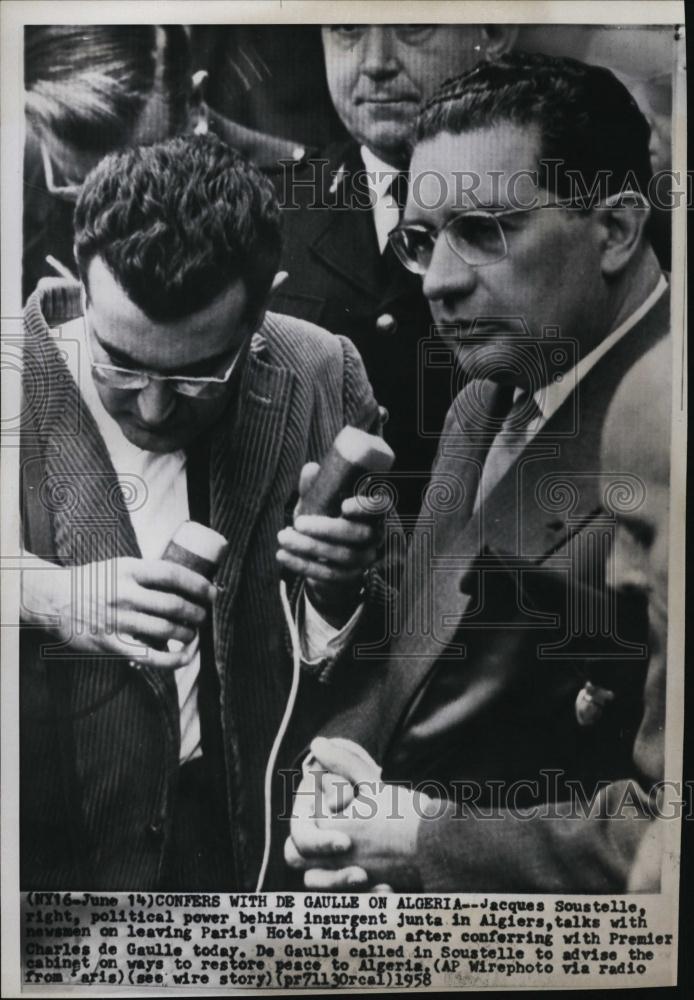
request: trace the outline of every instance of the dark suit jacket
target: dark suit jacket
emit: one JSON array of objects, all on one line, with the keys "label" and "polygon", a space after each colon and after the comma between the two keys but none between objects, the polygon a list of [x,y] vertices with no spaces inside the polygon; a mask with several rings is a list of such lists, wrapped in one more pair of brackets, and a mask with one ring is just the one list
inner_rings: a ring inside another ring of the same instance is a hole
[{"label": "dark suit jacket", "polygon": [[[285,707],[291,674],[278,591],[277,532],[291,517],[302,463],[320,459],[345,422],[372,429],[379,413],[360,360],[351,343],[294,319],[270,313],[255,337],[234,403],[212,431],[210,441],[210,525],[229,539],[229,550],[217,577],[223,587],[213,614],[214,655],[221,689],[221,717],[236,886],[254,889],[263,847],[263,777],[272,742]],[[156,888],[169,835],[179,756],[179,712],[175,682],[171,674],[146,667],[134,672],[123,660],[76,656],[45,628],[22,628],[21,672],[21,888]],[[128,498],[120,488],[100,434],[60,356],[60,341],[49,338],[43,309],[59,322],[60,289],[52,291],[53,308],[35,294],[26,307],[22,441],[22,516],[26,549],[39,557],[70,566],[140,553],[128,512]],[[284,837],[277,834],[267,887],[286,882],[281,854]],[[304,677],[296,723],[301,729],[302,703],[320,695]],[[74,299],[64,288],[64,318],[75,316]]]},{"label": "dark suit jacket", "polygon": [[383,435],[397,455],[392,482],[400,498],[398,510],[417,516],[444,418],[453,396],[449,367],[436,367],[432,352],[436,344],[430,333],[431,318],[427,302],[421,292],[421,279],[405,270],[388,250],[380,255],[359,148],[353,141],[345,146],[328,149],[324,155],[289,165],[276,182],[284,216],[284,247],[282,266],[290,276],[278,291],[273,308],[320,324],[331,332],[348,336],[360,351],[378,402],[389,411]]},{"label": "dark suit jacket", "polygon": [[[499,390],[488,384],[473,408],[467,389],[460,394],[447,419],[429,493],[429,509],[423,511],[412,543],[386,669],[373,669],[371,686],[365,691],[342,689],[343,708],[323,732],[351,738],[365,745],[383,765],[385,780],[439,781],[428,791],[485,805],[523,805],[566,798],[565,780],[578,781],[589,796],[599,781],[615,781],[638,774],[633,757],[634,740],[643,716],[643,685],[647,664],[647,611],[643,599],[613,601],[605,585],[605,560],[619,507],[639,498],[639,481],[625,469],[607,477],[600,470],[600,439],[607,409],[624,372],[668,331],[668,294],[594,366],[497,485],[478,514],[471,513],[491,435],[479,432]],[[441,860],[460,855],[459,868],[469,874],[475,863],[475,849],[467,853],[461,823],[441,826],[428,874],[437,889],[500,888],[507,868],[499,860],[498,876],[469,882]],[[616,697],[594,725],[578,725],[575,700],[587,679],[614,692]],[[521,874],[503,888],[538,887],[543,873],[539,867],[534,876]],[[356,650],[361,661],[382,654],[385,642]],[[488,823],[480,825],[477,837],[491,836]],[[489,782],[501,781],[501,796]],[[491,840],[486,855],[490,860],[495,849]]]}]

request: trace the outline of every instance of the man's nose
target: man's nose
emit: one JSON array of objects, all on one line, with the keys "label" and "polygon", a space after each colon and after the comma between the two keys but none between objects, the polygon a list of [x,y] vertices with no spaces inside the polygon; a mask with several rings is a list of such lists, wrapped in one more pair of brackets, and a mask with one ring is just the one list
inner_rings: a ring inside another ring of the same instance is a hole
[{"label": "man's nose", "polygon": [[163,423],[171,413],[175,406],[175,394],[165,382],[157,379],[152,379],[147,386],[140,391],[137,402],[140,416],[144,423],[155,426]]},{"label": "man's nose", "polygon": [[371,26],[367,30],[362,41],[362,50],[361,69],[367,75],[374,78],[394,75],[399,70],[399,65],[396,55],[392,28],[380,26]]},{"label": "man's nose", "polygon": [[434,245],[429,266],[424,276],[422,288],[423,293],[428,300],[444,300],[467,296],[474,290],[477,282],[477,269],[466,263],[449,245],[444,234],[440,234]]}]

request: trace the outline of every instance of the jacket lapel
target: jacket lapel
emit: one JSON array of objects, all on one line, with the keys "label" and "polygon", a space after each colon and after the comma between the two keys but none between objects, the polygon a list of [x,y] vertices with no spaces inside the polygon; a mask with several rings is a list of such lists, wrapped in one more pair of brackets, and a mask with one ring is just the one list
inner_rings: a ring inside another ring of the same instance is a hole
[{"label": "jacket lapel", "polygon": [[309,242],[310,252],[319,261],[363,293],[377,300],[382,290],[381,261],[371,210],[358,207],[364,205],[369,192],[362,183],[357,190],[353,176],[364,169],[357,145],[350,144],[337,151],[337,156],[331,159],[328,176],[334,175],[330,189],[323,192],[323,208],[307,214],[315,220],[315,231]]},{"label": "jacket lapel", "polygon": [[460,656],[463,650],[451,643],[453,636],[447,622],[456,621],[464,609],[464,600],[460,592],[459,581],[469,562],[479,553],[479,527],[476,519],[471,518],[481,472],[489,446],[504,416],[498,412],[505,392],[491,382],[472,382],[459,393],[447,415],[431,479],[408,551],[405,581],[399,597],[407,603],[401,610],[402,632],[393,640],[390,657],[393,662],[404,656],[408,661],[406,685],[417,684],[416,676],[422,676],[439,656]]},{"label": "jacket lapel", "polygon": [[[618,385],[627,370],[668,331],[669,296],[666,291],[649,313],[631,330],[593,367],[530,443],[493,490],[481,515],[480,552],[486,547],[493,552],[524,561],[537,563],[557,548],[604,503],[604,494],[611,478],[601,470],[600,451],[602,433],[608,408]],[[474,529],[474,524],[468,523],[467,533]]]},{"label": "jacket lapel", "polygon": [[222,422],[213,437],[210,458],[210,488],[211,526],[225,537],[230,545],[217,577],[221,589],[214,613],[215,648],[218,653],[218,669],[228,658],[232,642],[233,608],[239,585],[245,555],[253,529],[275,476],[283,444],[295,375],[288,369],[269,363],[266,358],[264,338],[261,333],[255,336],[241,385],[234,416]]},{"label": "jacket lapel", "polygon": [[[127,556],[140,558],[141,554],[128,512],[128,497],[122,489],[97,426],[63,360],[59,358],[58,346],[45,335],[40,345],[46,368],[50,399],[47,405],[54,419],[46,428],[44,477],[40,487],[40,501],[48,507],[53,526],[55,554],[65,565],[79,565]],[[111,669],[102,661],[91,659],[75,659],[72,692],[73,710],[79,711],[82,704],[95,705],[115,688],[113,670],[125,669],[119,661],[110,660]],[[167,724],[173,734],[178,732],[178,708],[175,681],[168,672],[154,669],[144,664],[138,673],[166,709]],[[133,482],[132,496],[139,496],[137,484]]]}]

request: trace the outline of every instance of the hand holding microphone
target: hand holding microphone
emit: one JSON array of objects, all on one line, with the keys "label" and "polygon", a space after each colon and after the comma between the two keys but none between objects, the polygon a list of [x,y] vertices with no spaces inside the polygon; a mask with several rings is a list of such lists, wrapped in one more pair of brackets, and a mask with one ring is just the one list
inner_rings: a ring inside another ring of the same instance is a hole
[{"label": "hand holding microphone", "polygon": [[293,527],[284,528],[278,535],[280,547],[276,557],[284,568],[305,578],[309,599],[324,618],[336,627],[341,627],[349,618],[357,606],[365,572],[376,562],[381,544],[386,507],[382,497],[354,496],[355,487],[371,473],[387,472],[394,460],[394,453],[382,439],[352,427],[346,427],[338,435],[321,465],[309,462],[302,470],[299,487],[300,499],[295,512]]},{"label": "hand holding microphone", "polygon": [[[187,582],[191,582],[191,572],[212,584],[227,548],[226,539],[216,531],[197,522],[188,520],[182,523],[175,531],[162,556],[163,561],[182,568],[179,572],[177,584],[179,588]],[[193,624],[202,624],[198,613],[190,623],[192,634],[187,644],[173,629],[170,636],[159,641],[149,641],[149,645],[152,649],[174,653],[182,652],[194,642],[197,648],[197,628],[192,629]],[[191,596],[194,603],[204,594],[198,582]],[[214,593],[208,592],[208,604],[214,599]],[[203,618],[206,609],[202,606]]]},{"label": "hand holding microphone", "polygon": [[[136,665],[146,665],[163,669],[178,669],[191,661],[196,651],[196,635],[216,597],[217,590],[211,581],[224,554],[226,543],[222,536],[196,523],[184,522],[175,533],[161,559],[122,557],[56,570],[53,564],[46,564],[46,572],[31,574],[37,581],[32,599],[33,612],[52,619],[52,627],[69,648],[96,659],[126,658]],[[147,646],[146,654],[142,656],[141,646]]]}]

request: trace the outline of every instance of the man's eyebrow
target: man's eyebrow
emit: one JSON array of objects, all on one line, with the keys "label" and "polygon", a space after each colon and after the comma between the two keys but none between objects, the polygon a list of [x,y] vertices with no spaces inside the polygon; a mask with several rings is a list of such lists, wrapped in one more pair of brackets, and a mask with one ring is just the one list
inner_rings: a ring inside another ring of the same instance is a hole
[{"label": "man's eyebrow", "polygon": [[[480,203],[472,205],[456,206],[452,208],[448,216],[448,220],[461,215],[477,212],[487,212],[493,214],[505,213],[509,212],[521,214],[525,209],[516,207],[512,205],[494,202],[488,203]],[[405,211],[402,222],[403,225],[419,225],[429,229],[436,228],[424,218],[418,216],[414,218],[407,216],[407,211]]]},{"label": "man's eyebrow", "polygon": [[[150,370],[142,367],[139,361],[123,351],[103,341],[92,326],[94,336],[101,348],[117,363],[134,370]],[[192,376],[198,371],[204,372],[217,363],[222,361],[230,356],[232,350],[226,350],[196,361],[188,365],[179,367],[171,374],[188,374]]]}]

